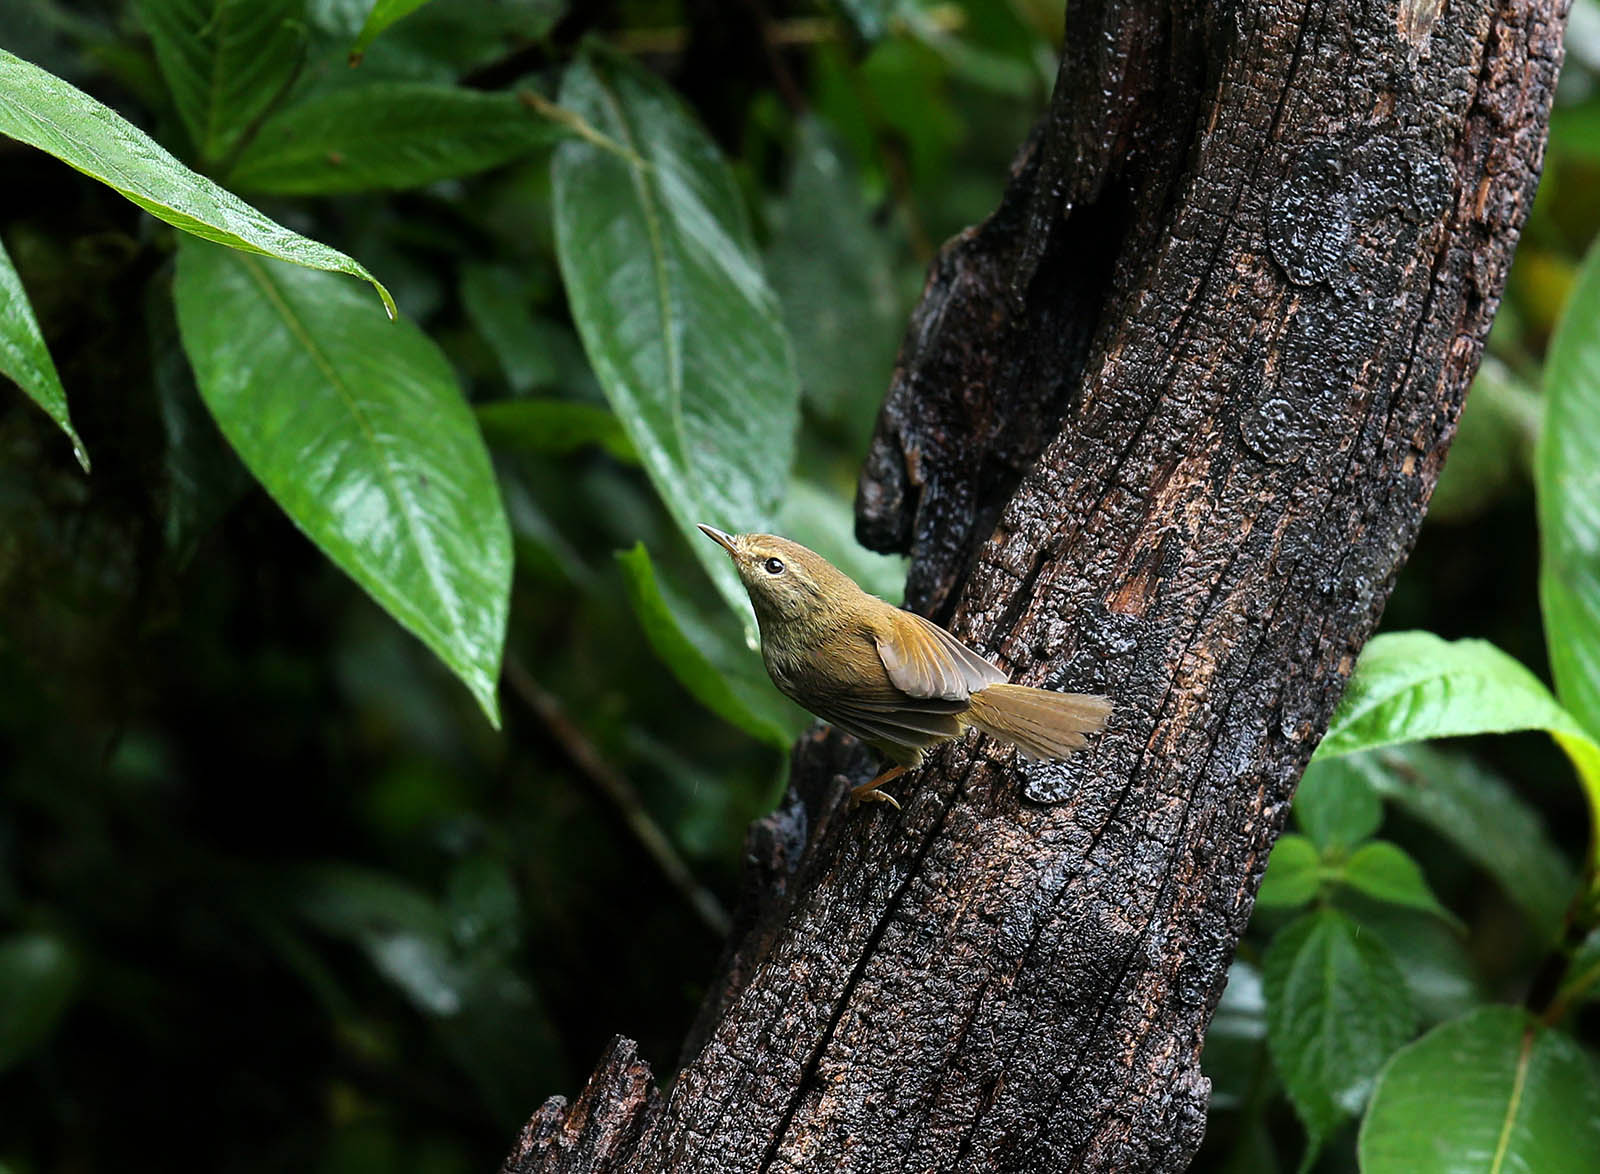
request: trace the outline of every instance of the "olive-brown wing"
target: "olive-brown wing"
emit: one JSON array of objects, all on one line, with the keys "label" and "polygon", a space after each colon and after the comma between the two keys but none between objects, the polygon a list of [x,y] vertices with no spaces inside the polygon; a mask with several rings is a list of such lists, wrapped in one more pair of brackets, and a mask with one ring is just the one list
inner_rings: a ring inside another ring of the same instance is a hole
[{"label": "olive-brown wing", "polygon": [[885,614],[874,627],[874,641],[891,683],[909,698],[965,701],[974,693],[990,685],[1008,680],[1001,670],[937,625],[914,613],[893,609],[893,614]]}]

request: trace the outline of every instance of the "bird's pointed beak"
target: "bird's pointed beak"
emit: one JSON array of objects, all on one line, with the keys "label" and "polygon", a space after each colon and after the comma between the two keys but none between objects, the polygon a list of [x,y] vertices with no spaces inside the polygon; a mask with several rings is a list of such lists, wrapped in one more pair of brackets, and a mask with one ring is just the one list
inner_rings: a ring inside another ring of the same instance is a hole
[{"label": "bird's pointed beak", "polygon": [[720,545],[731,555],[735,554],[734,540],[733,536],[708,525],[702,524],[697,524],[697,528],[714,541]]}]

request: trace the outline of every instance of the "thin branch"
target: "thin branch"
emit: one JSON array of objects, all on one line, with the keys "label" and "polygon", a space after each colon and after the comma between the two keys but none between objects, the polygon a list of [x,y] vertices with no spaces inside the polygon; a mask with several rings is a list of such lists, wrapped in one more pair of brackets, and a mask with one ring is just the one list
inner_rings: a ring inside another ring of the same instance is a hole
[{"label": "thin branch", "polygon": [[567,715],[559,700],[539,684],[518,658],[508,657],[504,675],[514,694],[541,720],[581,775],[616,810],[633,836],[706,926],[719,937],[727,936],[732,921],[717,897],[697,881],[689,866],[645,807],[636,788],[602,756],[579,727]]}]

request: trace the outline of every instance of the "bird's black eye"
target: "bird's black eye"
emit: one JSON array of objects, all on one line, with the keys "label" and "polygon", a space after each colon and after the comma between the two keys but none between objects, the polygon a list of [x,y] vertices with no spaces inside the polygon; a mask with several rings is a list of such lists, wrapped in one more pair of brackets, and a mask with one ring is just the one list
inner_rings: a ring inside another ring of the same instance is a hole
[{"label": "bird's black eye", "polygon": [[775,576],[784,572],[784,565],[782,561],[777,558],[773,557],[767,559],[763,565],[765,570],[770,574]]}]

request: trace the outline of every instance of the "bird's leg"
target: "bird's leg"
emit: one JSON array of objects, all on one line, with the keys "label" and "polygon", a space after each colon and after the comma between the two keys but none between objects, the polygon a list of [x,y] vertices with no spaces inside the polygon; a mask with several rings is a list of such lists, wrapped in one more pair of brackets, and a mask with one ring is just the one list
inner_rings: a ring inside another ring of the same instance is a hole
[{"label": "bird's leg", "polygon": [[851,789],[847,805],[852,808],[861,803],[868,802],[886,802],[892,805],[896,810],[900,810],[900,805],[892,795],[879,789],[886,783],[898,777],[906,771],[906,765],[897,765],[883,772],[869,782]]}]

